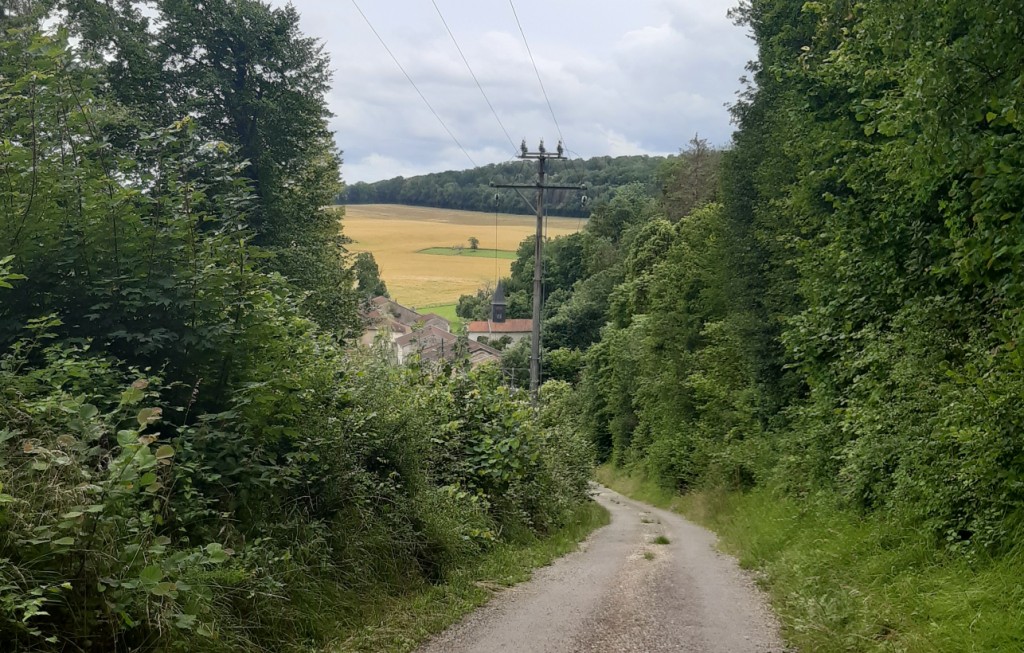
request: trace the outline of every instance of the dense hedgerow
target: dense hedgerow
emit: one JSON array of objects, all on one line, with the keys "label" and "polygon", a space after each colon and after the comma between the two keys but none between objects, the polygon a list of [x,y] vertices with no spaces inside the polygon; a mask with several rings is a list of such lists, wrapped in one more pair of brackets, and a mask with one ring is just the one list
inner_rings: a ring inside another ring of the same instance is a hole
[{"label": "dense hedgerow", "polygon": [[47,344],[48,328],[60,326],[55,319],[33,324],[33,336],[19,341],[0,361],[0,521],[0,636],[17,650],[141,650],[179,642],[184,646],[270,648],[302,625],[302,612],[287,608],[314,584],[334,584],[334,592],[386,591],[444,578],[446,572],[502,540],[553,529],[585,498],[590,450],[560,417],[569,398],[556,384],[537,424],[523,393],[503,387],[497,370],[395,368],[383,355],[347,352],[284,304],[273,345],[262,349],[251,378],[232,388],[225,411],[193,414],[196,396],[186,405],[167,404],[168,385],[157,375],[132,369],[85,346]]},{"label": "dense hedgerow", "polygon": [[[669,488],[766,486],[796,497],[820,494],[841,507],[928,534],[937,548],[970,558],[1019,550],[1023,535],[1024,479],[1022,321],[1024,230],[1023,14],[1016,2],[975,3],[959,0],[866,3],[751,0],[740,4],[735,16],[752,31],[759,48],[753,82],[733,108],[739,128],[722,160],[721,201],[684,214],[672,228],[668,244],[653,237],[637,238],[620,258],[624,280],[615,288],[601,341],[587,352],[582,386],[590,435],[603,457],[645,471]],[[632,230],[650,235],[669,232],[655,219]],[[626,262],[652,253],[654,264],[631,270]]]},{"label": "dense hedgerow", "polygon": [[[23,26],[0,34],[0,352],[0,649],[18,651],[287,650],[326,643],[367,598],[436,581],[497,543],[548,532],[562,524],[585,497],[590,449],[558,419],[535,420],[524,394],[501,385],[498,369],[393,365],[384,352],[358,351],[338,339],[355,320],[356,294],[340,250],[306,245],[312,229],[338,234],[335,216],[314,199],[332,183],[328,174],[304,203],[272,206],[279,216],[307,210],[291,239],[284,221],[267,247],[257,246],[267,201],[299,192],[273,187],[274,176],[263,175],[257,188],[238,148],[192,115],[147,130],[137,107],[125,106],[108,94],[101,71],[65,39]],[[565,393],[553,391],[543,416],[567,411]],[[329,155],[320,162],[293,162],[300,177],[335,160]],[[237,6],[258,14],[270,8],[248,1]],[[281,274],[300,266],[300,283]]]}]

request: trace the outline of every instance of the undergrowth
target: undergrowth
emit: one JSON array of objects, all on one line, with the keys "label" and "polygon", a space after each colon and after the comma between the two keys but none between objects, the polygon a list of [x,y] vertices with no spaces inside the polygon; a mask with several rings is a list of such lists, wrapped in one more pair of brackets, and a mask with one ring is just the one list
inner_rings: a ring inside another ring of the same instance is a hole
[{"label": "undergrowth", "polygon": [[682,514],[714,530],[720,536],[722,549],[737,556],[743,566],[757,571],[782,622],[786,639],[800,651],[906,653],[1017,652],[1024,649],[1024,562],[1019,550],[997,558],[981,556],[967,558],[937,549],[929,533],[871,516],[864,517],[838,507],[834,498],[826,494],[795,499],[761,488],[747,492],[697,491],[682,496],[659,487],[650,480],[605,466],[597,471],[600,481],[617,491]]},{"label": "undergrowth", "polygon": [[452,624],[464,615],[488,601],[495,592],[529,579],[533,569],[547,565],[557,558],[576,549],[579,543],[593,531],[609,523],[610,517],[608,511],[592,501],[578,507],[563,527],[542,538],[525,532],[513,541],[500,544],[475,561],[452,571],[443,583],[432,585],[424,583],[399,593],[385,587],[371,600],[349,608],[339,623],[337,614],[325,616],[339,629],[334,644],[324,649],[324,653],[354,652],[397,653],[413,650],[422,641]]}]

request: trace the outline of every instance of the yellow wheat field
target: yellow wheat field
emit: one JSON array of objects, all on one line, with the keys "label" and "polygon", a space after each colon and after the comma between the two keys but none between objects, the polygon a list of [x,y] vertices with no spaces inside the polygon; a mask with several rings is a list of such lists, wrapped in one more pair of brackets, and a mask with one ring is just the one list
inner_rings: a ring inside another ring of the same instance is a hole
[{"label": "yellow wheat field", "polygon": [[[397,205],[352,205],[346,207],[342,223],[344,233],[355,242],[347,247],[353,252],[368,251],[373,253],[391,296],[400,303],[412,307],[455,303],[460,295],[473,292],[485,284],[493,285],[496,277],[508,276],[512,260],[498,259],[420,254],[418,250],[434,247],[468,246],[469,237],[478,237],[480,249],[516,250],[520,242],[535,231],[535,220],[532,216],[497,214],[497,230],[495,214]],[[576,232],[580,223],[576,218],[548,218],[547,235],[551,237]]]}]

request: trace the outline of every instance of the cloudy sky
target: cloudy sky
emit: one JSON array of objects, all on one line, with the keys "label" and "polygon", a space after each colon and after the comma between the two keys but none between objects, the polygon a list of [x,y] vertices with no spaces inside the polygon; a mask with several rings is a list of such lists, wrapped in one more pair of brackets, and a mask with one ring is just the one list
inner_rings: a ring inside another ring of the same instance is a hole
[{"label": "cloudy sky", "polygon": [[[515,7],[568,148],[577,156],[674,153],[697,133],[719,146],[728,143],[732,128],[724,105],[734,99],[746,62],[754,56],[753,42],[725,15],[737,0],[515,0]],[[334,87],[329,99],[336,139],[344,154],[343,176],[348,183],[469,167],[512,159],[514,150],[479,91],[430,0],[355,0],[366,16],[468,154],[462,152],[407,81],[350,0],[292,0],[302,16],[303,31],[324,41],[334,67]],[[559,138],[508,0],[434,0],[516,146],[524,136],[532,149],[542,136],[551,147]]]}]

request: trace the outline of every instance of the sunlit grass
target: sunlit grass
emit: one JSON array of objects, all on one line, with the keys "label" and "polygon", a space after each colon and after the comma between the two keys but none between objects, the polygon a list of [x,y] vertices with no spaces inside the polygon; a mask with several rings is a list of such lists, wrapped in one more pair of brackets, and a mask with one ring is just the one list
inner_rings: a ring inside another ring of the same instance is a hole
[{"label": "sunlit grass", "polygon": [[800,652],[947,653],[975,652],[1018,653],[1024,649],[1024,563],[1019,552],[994,559],[982,556],[972,559],[945,553],[926,532],[872,516],[866,517],[839,508],[827,494],[796,499],[761,489],[746,493],[704,491],[678,496],[641,477],[604,467],[597,474],[602,483],[620,492],[679,512],[719,533],[722,549],[737,556],[743,566],[758,570],[784,627],[785,636]]},{"label": "sunlit grass", "polygon": [[452,303],[453,304],[439,304],[420,307],[419,310],[424,314],[433,313],[448,320],[453,326],[461,320],[456,313],[456,304]]},{"label": "sunlit grass", "polygon": [[478,249],[447,247],[431,247],[416,251],[416,253],[422,254],[446,256],[461,256],[492,259],[496,258],[513,260],[517,257],[515,251],[487,249],[482,248]]}]

